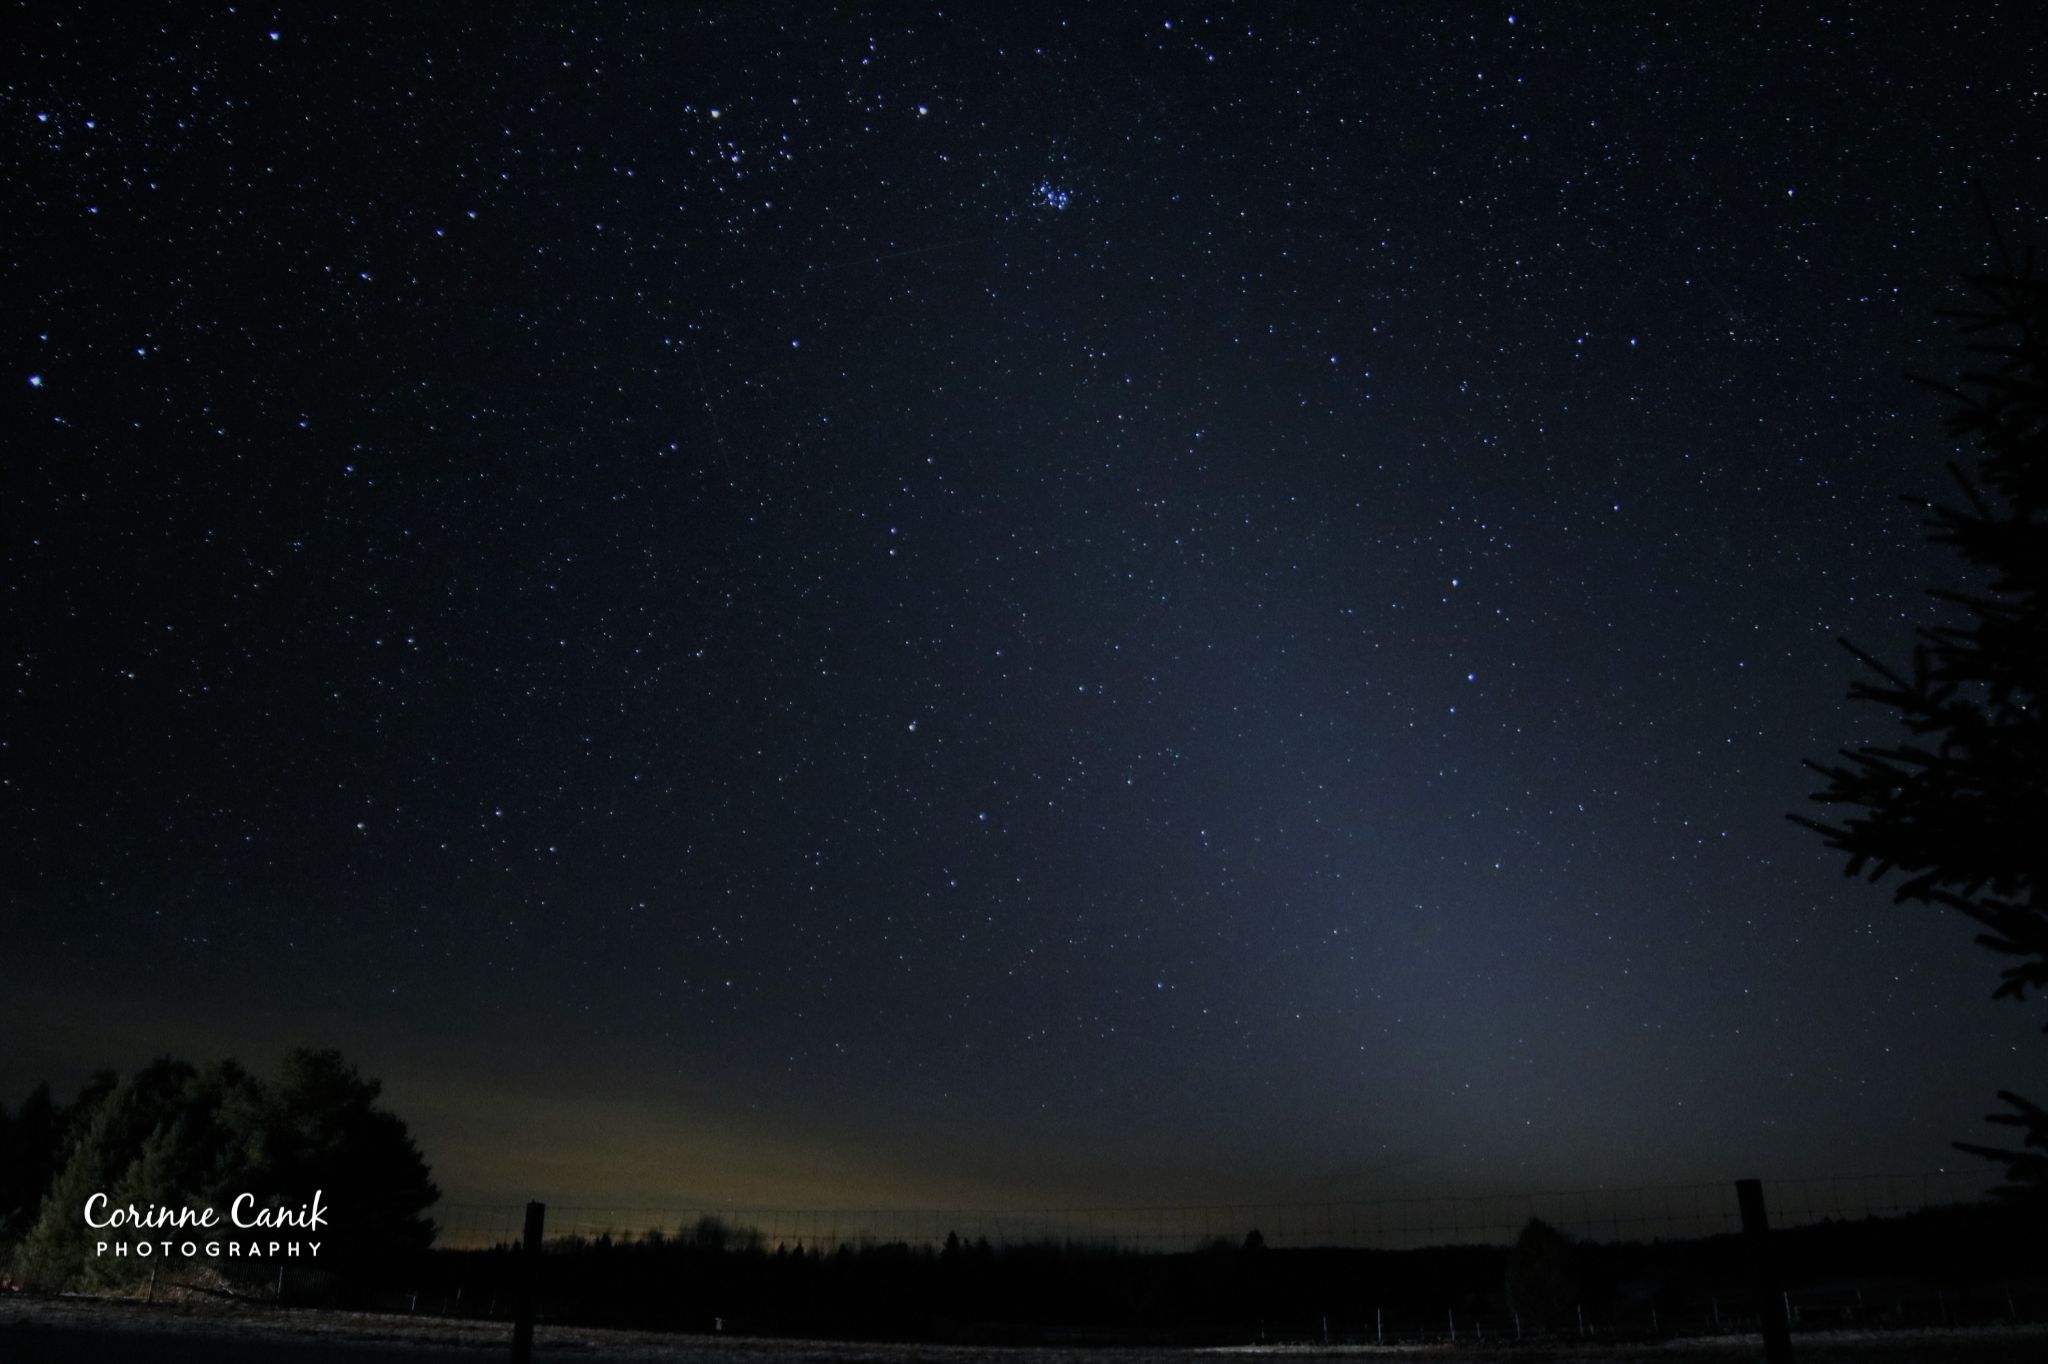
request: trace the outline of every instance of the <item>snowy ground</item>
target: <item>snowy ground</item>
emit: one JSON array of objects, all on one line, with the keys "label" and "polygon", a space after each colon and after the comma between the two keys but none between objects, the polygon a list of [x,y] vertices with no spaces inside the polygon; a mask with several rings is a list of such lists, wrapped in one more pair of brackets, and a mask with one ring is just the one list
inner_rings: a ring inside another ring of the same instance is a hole
[{"label": "snowy ground", "polygon": [[[0,1300],[0,1361],[9,1364],[242,1364],[276,1360],[291,1364],[474,1364],[509,1357],[509,1327],[501,1323],[336,1312],[140,1305],[97,1299],[16,1299]],[[1374,1355],[1437,1360],[1523,1360],[1554,1364],[1623,1364],[1634,1359],[1679,1364],[1733,1364],[1762,1357],[1756,1337],[1729,1336],[1600,1349],[1453,1349],[1442,1346],[1243,1347],[1207,1350],[1002,1348],[797,1341],[661,1334],[543,1325],[536,1334],[536,1358],[595,1364],[942,1364],[1247,1364]],[[2037,1364],[2048,1357],[2048,1325],[1957,1332],[1839,1332],[1803,1334],[1795,1338],[1796,1358],[1831,1364]]]}]

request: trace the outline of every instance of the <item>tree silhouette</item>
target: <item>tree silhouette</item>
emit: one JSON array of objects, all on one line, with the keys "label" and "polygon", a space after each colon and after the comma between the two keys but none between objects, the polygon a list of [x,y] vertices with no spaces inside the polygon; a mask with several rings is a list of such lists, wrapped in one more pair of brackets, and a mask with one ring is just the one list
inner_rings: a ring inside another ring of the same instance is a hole
[{"label": "tree silhouette", "polygon": [[381,1083],[363,1078],[337,1051],[300,1049],[286,1054],[277,1079],[257,1092],[255,1108],[241,1119],[249,1140],[250,1188],[277,1206],[295,1206],[322,1189],[332,1212],[322,1262],[345,1277],[367,1281],[427,1249],[437,1229],[423,1213],[440,1197],[428,1167],[401,1118],[377,1105]]},{"label": "tree silhouette", "polygon": [[[87,1197],[105,1191],[115,1206],[215,1207],[224,1214],[235,1195],[249,1193],[259,1208],[301,1206],[319,1189],[328,1214],[319,1266],[350,1287],[372,1283],[429,1246],[435,1227],[422,1215],[439,1195],[402,1120],[375,1105],[380,1090],[334,1052],[299,1050],[288,1054],[276,1079],[264,1084],[229,1060],[201,1069],[167,1056],[120,1081],[98,1076],[61,1116],[0,1126],[33,1159],[24,1137],[43,1132],[37,1187],[26,1191],[23,1206],[35,1210],[13,1255],[14,1271],[27,1285],[47,1289],[116,1287],[147,1272],[149,1266],[135,1258],[107,1258],[91,1253],[82,1213]],[[49,1108],[45,1091],[22,1107],[26,1118]],[[212,1270],[228,1277],[251,1266],[221,1261]]]},{"label": "tree silhouette", "polygon": [[[1930,594],[1957,610],[1960,623],[1922,628],[1907,675],[1842,641],[1875,677],[1852,684],[1850,696],[1895,710],[1908,736],[1896,745],[1844,751],[1839,764],[1806,763],[1829,783],[1812,799],[1853,810],[1837,824],[1792,816],[1849,857],[1845,872],[1878,881],[1894,870],[1904,873],[1893,898],[1957,909],[1981,926],[1977,942],[2014,960],[1993,995],[2023,1000],[2029,988],[2048,988],[2048,911],[2041,902],[2042,865],[2048,851],[2048,737],[2040,702],[2048,658],[2048,288],[2033,276],[2031,252],[2018,266],[2000,242],[1998,270],[1967,276],[1976,303],[1945,314],[1960,321],[1976,364],[1954,384],[1922,380],[1954,401],[1948,431],[1976,448],[1974,472],[1951,460],[1961,505],[1928,505],[1930,540],[1959,552],[1977,585],[1973,590],[1936,589]],[[2009,1193],[2029,1189],[2048,1196],[2048,1158],[1956,1143],[2008,1164]],[[2025,1146],[2048,1149],[2048,1114],[2010,1093],[2000,1094],[2016,1111],[1989,1120],[2025,1130]]]},{"label": "tree silhouette", "polygon": [[17,1241],[33,1218],[43,1194],[52,1180],[61,1143],[62,1118],[45,1083],[34,1090],[12,1116],[0,1106],[0,1246]]},{"label": "tree silhouette", "polygon": [[1579,1256],[1569,1237],[1543,1220],[1532,1218],[1519,1234],[1509,1258],[1505,1279],[1506,1294],[1513,1309],[1533,1326],[1556,1327],[1571,1319],[1580,1298],[1582,1278]]},{"label": "tree silhouette", "polygon": [[101,1259],[88,1253],[90,1234],[80,1217],[86,1201],[96,1191],[119,1195],[123,1201],[160,1202],[176,1206],[207,1195],[200,1160],[191,1157],[196,1128],[216,1125],[222,1081],[239,1077],[238,1070],[204,1075],[186,1062],[164,1056],[111,1087],[80,1098],[71,1111],[73,1131],[49,1189],[39,1200],[40,1212],[18,1251],[17,1264],[22,1280],[34,1287],[113,1287],[143,1273],[134,1260]]},{"label": "tree silhouette", "polygon": [[2007,1184],[1995,1191],[2006,1198],[2039,1200],[2048,1197],[2048,1111],[2009,1091],[2001,1090],[1998,1097],[2016,1110],[2011,1113],[1992,1114],[1986,1119],[1990,1123],[2022,1129],[2024,1146],[2042,1149],[2035,1151],[2017,1151],[1961,1142],[1952,1143],[1957,1149],[2005,1164],[2007,1168]]}]

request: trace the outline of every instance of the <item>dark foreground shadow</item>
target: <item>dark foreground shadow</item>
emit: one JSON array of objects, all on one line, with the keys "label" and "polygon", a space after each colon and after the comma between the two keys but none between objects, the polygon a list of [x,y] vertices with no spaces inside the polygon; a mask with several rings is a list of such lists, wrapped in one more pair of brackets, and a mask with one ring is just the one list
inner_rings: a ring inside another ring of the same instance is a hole
[{"label": "dark foreground shadow", "polygon": [[480,1364],[509,1357],[509,1349],[355,1340],[298,1339],[195,1332],[159,1332],[98,1327],[0,1324],[0,1359],[10,1364],[266,1364],[270,1361],[286,1361],[290,1364]]}]

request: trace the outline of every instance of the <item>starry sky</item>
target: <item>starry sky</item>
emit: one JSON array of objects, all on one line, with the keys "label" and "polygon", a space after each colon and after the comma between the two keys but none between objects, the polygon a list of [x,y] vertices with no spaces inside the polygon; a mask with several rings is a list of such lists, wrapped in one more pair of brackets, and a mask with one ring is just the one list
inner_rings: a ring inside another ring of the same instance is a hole
[{"label": "starry sky", "polygon": [[1786,817],[1817,785],[1799,760],[1892,735],[1887,713],[1848,705],[1840,634],[1896,658],[1952,569],[1899,496],[1941,490],[1943,403],[1902,375],[1955,373],[1962,353],[1936,311],[1990,255],[1975,179],[2015,237],[2041,239],[2042,37],[2026,6],[1825,5],[969,7],[679,6],[15,7],[0,103],[5,705],[0,1092],[172,1052],[265,1064],[293,1043],[338,1046],[385,1084],[451,1197],[718,1196],[797,1206],[1356,1198],[1949,1168],[2004,1088],[2038,1075],[2040,1006],[1990,1002],[1998,967],[1961,919],[1892,905]]}]

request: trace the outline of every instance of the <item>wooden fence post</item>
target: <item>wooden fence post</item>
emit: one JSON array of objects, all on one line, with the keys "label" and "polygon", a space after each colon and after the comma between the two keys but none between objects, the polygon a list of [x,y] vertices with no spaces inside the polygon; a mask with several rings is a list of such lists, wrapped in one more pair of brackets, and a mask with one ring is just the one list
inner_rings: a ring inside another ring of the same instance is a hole
[{"label": "wooden fence post", "polygon": [[516,1312],[512,1346],[512,1364],[530,1364],[531,1359],[545,1204],[530,1201],[526,1207],[523,1244],[516,1273]]},{"label": "wooden fence post", "polygon": [[1793,1356],[1784,1296],[1779,1284],[1768,1233],[1768,1224],[1761,1182],[1756,1179],[1737,1180],[1736,1187],[1745,1240],[1751,1260],[1764,1347],[1766,1364],[1792,1364]]}]

